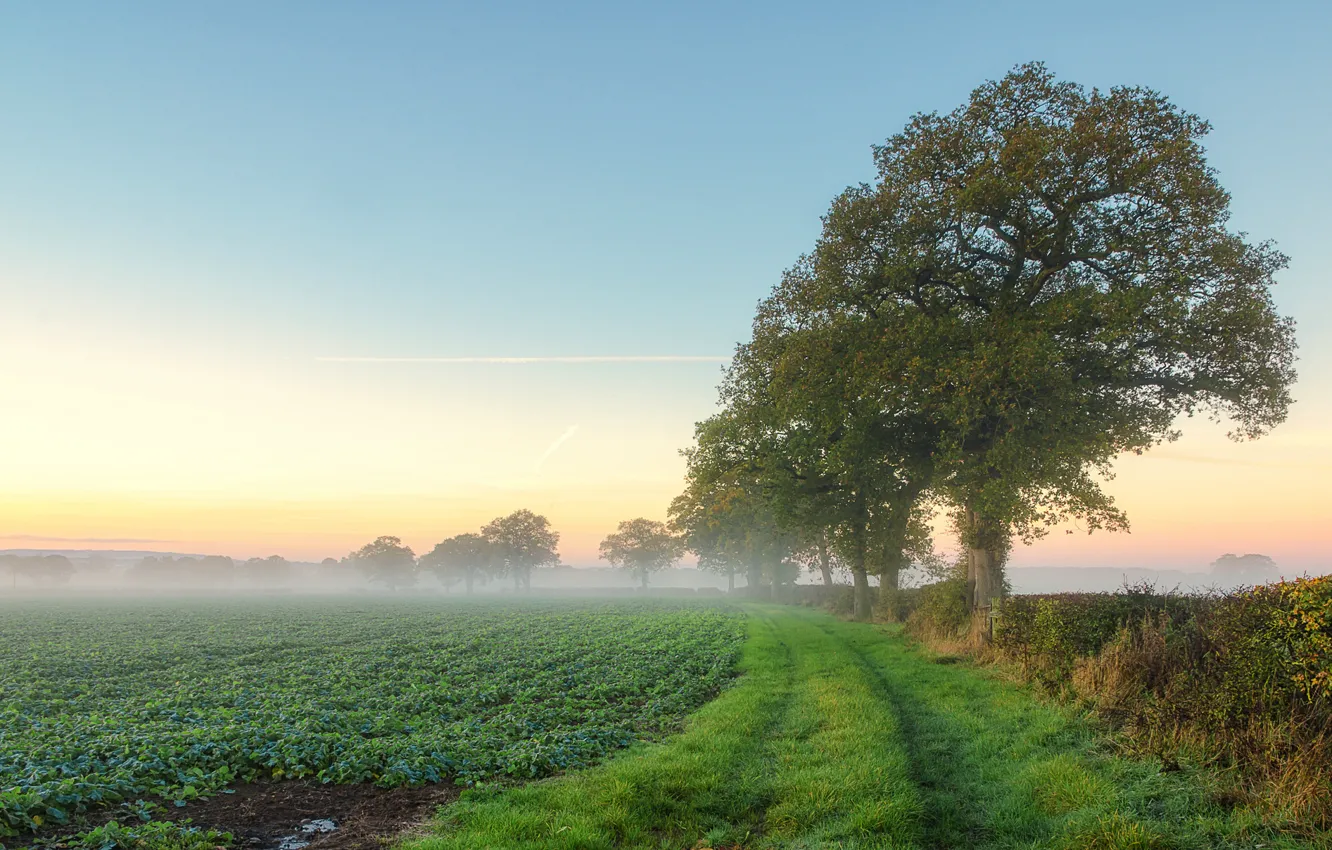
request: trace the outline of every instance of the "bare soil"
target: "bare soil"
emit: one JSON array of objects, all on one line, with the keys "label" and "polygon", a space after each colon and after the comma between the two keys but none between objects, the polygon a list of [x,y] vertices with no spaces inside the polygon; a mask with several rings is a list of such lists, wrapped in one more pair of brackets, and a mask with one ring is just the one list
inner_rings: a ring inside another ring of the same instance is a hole
[{"label": "bare soil", "polygon": [[234,834],[236,847],[251,850],[272,850],[285,838],[300,835],[302,824],[319,818],[335,822],[337,830],[308,836],[310,850],[379,850],[386,841],[428,820],[438,807],[457,798],[458,788],[447,784],[382,789],[371,785],[327,785],[298,781],[237,785],[233,792],[193,801],[171,813],[170,820],[192,819],[192,825]]}]

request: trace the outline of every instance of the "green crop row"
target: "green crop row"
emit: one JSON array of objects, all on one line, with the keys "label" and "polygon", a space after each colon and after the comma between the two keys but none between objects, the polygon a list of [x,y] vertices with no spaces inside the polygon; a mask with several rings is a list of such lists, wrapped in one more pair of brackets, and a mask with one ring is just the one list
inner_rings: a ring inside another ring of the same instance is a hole
[{"label": "green crop row", "polygon": [[73,604],[0,608],[0,836],[38,830],[87,810],[142,798],[181,802],[244,781],[309,777],[322,782],[409,785],[448,780],[464,783],[504,776],[535,777],[587,764],[615,748],[667,731],[729,681],[744,629],[743,616],[725,608],[662,602],[447,604],[432,602],[322,600],[275,602],[160,602],[111,605]]}]

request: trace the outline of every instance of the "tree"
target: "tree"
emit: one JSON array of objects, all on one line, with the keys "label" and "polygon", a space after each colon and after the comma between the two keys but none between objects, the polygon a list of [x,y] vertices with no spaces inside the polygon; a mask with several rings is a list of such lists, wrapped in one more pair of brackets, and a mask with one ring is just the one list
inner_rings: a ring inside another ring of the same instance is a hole
[{"label": "tree", "polygon": [[169,556],[156,556],[148,555],[140,559],[126,571],[125,578],[132,582],[145,584],[164,585],[168,586],[180,583],[180,574],[175,560]]},{"label": "tree", "polygon": [[15,559],[14,569],[41,585],[62,585],[68,583],[76,571],[68,557],[60,554],[50,554],[42,556],[19,557]]},{"label": "tree", "polygon": [[494,520],[482,528],[482,536],[494,547],[501,572],[513,578],[515,590],[524,589],[530,592],[532,569],[556,565],[560,562],[557,549],[560,534],[550,528],[549,520],[526,509],[522,509]]},{"label": "tree", "polygon": [[230,586],[234,577],[235,565],[233,559],[227,556],[214,556],[204,556],[198,563],[198,574],[203,581],[212,587],[223,587]]},{"label": "tree", "polygon": [[673,566],[684,554],[684,541],[663,523],[642,518],[620,522],[616,532],[607,536],[601,543],[599,549],[600,557],[616,567],[627,570],[639,578],[643,589],[647,589],[649,573]]},{"label": "tree", "polygon": [[793,536],[779,527],[754,462],[755,450],[746,443],[746,432],[734,410],[727,410],[696,425],[696,445],[682,452],[687,461],[685,491],[672,501],[669,511],[671,529],[683,537],[687,548],[698,555],[700,569],[728,575],[728,591],[734,591],[734,576],[741,571],[747,576],[746,593],[756,596],[766,579],[786,577],[784,566],[796,545]]},{"label": "tree", "polygon": [[[855,316],[810,312],[783,287],[761,305],[751,342],[739,348],[722,388],[736,454],[760,487],[779,527],[790,536],[797,551],[819,551],[822,561],[834,552],[853,574],[855,616],[867,620],[871,614],[869,573],[878,572],[882,585],[895,585],[909,546],[920,542],[921,499],[931,481],[937,430],[887,367],[905,360],[904,353],[893,348],[873,357],[880,343],[872,325]],[[788,284],[799,272],[799,267],[788,275]]]},{"label": "tree", "polygon": [[402,545],[400,538],[392,536],[381,536],[350,554],[347,559],[364,573],[371,583],[383,583],[391,590],[413,586],[416,582],[417,565],[415,555],[409,547]]},{"label": "tree", "polygon": [[1275,311],[1269,288],[1286,259],[1268,243],[1253,244],[1227,229],[1229,198],[1207,165],[1200,141],[1210,127],[1149,89],[1124,87],[1105,92],[1055,80],[1042,64],[1028,64],[974,90],[969,102],[948,115],[922,114],[875,151],[878,182],[850,188],[834,201],[807,272],[788,282],[820,315],[847,315],[874,326],[881,350],[910,352],[899,385],[939,428],[934,486],[956,506],[955,522],[968,555],[969,595],[973,608],[985,608],[1002,586],[1002,565],[1014,534],[1028,540],[1062,519],[1078,518],[1088,530],[1125,528],[1127,520],[1095,481],[1120,453],[1142,451],[1177,436],[1177,419],[1203,411],[1233,421],[1233,439],[1257,438],[1285,419],[1294,375],[1293,322]]},{"label": "tree", "polygon": [[832,587],[834,583],[833,573],[835,569],[841,569],[841,562],[837,557],[826,529],[811,540],[805,541],[805,545],[794,553],[793,559],[812,573],[818,571],[825,587]]},{"label": "tree", "polygon": [[493,572],[502,566],[502,561],[495,545],[479,533],[463,533],[437,543],[433,550],[420,558],[420,569],[433,571],[441,581],[461,579],[465,582],[466,593],[471,596],[475,580],[486,581]]},{"label": "tree", "polygon": [[290,579],[292,568],[290,562],[281,556],[273,555],[266,558],[252,557],[245,562],[244,569],[247,578],[254,583],[264,585],[278,585]]},{"label": "tree", "polygon": [[1274,560],[1268,556],[1257,554],[1248,554],[1241,556],[1226,553],[1211,564],[1212,574],[1229,582],[1255,585],[1269,582],[1279,577],[1279,570]]}]

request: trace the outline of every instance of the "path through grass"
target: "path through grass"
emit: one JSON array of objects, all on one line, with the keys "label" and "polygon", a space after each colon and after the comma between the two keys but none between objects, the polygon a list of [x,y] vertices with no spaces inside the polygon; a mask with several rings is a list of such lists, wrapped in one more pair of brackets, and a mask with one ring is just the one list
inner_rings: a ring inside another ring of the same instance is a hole
[{"label": "path through grass", "polygon": [[484,848],[817,848],[1291,848],[1311,845],[1269,834],[1244,813],[1228,812],[1211,802],[1200,778],[1183,772],[1162,774],[1157,765],[1110,756],[1091,729],[1064,711],[964,664],[941,665],[873,626],[844,623],[814,612],[791,608],[753,607],[740,682],[694,716],[684,733],[663,744],[639,746],[597,768],[514,789],[472,791],[444,813],[428,835],[410,842],[407,850],[454,850]]}]

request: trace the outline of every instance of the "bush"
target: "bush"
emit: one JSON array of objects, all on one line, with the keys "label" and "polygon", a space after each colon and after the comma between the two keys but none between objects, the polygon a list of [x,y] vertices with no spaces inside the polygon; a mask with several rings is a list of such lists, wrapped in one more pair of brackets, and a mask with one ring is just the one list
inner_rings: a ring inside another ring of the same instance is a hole
[{"label": "bush", "polygon": [[912,612],[919,608],[922,594],[922,588],[881,588],[875,604],[874,613],[874,620],[882,622],[906,622]]},{"label": "bush", "polygon": [[854,587],[847,585],[839,585],[828,589],[823,598],[822,608],[835,615],[849,617],[854,615]]},{"label": "bush", "polygon": [[[1168,759],[1190,747],[1235,770],[1248,797],[1288,816],[1325,826],[1332,823],[1332,576],[1270,585],[1219,596],[1162,595],[1142,586],[1111,594],[1067,594],[1016,597],[1006,602],[995,631],[994,648],[1047,688],[1077,696],[1117,723],[1145,750]],[[928,613],[925,600],[914,617],[931,617],[933,625],[915,627],[918,634],[957,626],[957,611],[938,605]]]},{"label": "bush", "polygon": [[908,631],[914,636],[924,640],[955,639],[965,633],[971,622],[971,617],[965,578],[953,577],[919,588],[918,604],[906,619]]},{"label": "bush", "polygon": [[1056,689],[1069,683],[1077,659],[1095,655],[1116,639],[1123,629],[1137,630],[1144,624],[1164,617],[1173,625],[1185,623],[1209,602],[1206,598],[1156,593],[1150,585],[1129,586],[1116,593],[1072,593],[1010,597],[1003,606],[995,628],[994,639],[995,648],[1021,663],[1032,678]]}]

